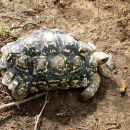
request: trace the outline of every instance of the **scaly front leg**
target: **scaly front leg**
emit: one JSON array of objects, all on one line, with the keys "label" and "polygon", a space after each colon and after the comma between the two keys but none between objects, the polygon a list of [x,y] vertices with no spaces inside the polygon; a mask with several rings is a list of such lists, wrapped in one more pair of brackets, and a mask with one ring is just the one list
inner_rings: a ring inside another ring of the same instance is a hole
[{"label": "scaly front leg", "polygon": [[86,83],[86,87],[84,91],[82,92],[81,92],[80,96],[81,100],[86,101],[90,99],[94,96],[98,89],[100,85],[100,77],[98,73],[94,73],[96,74],[92,75],[90,84],[88,86],[88,82]]}]

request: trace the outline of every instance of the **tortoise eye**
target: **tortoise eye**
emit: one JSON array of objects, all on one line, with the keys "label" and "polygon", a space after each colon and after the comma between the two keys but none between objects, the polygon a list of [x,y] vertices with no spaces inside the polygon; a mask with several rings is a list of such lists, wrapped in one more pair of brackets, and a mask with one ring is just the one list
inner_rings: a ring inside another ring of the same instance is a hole
[{"label": "tortoise eye", "polygon": [[107,57],[101,60],[102,63],[106,63],[107,62],[109,58]]}]

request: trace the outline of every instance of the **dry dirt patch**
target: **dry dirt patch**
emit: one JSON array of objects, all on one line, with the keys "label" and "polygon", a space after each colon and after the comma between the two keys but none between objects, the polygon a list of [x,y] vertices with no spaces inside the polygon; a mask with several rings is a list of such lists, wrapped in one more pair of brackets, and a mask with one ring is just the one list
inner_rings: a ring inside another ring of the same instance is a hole
[{"label": "dry dirt patch", "polygon": [[[98,49],[104,51],[112,53],[116,68],[115,70],[111,72],[104,66],[102,67],[102,71],[99,72],[101,76],[102,80],[100,89],[94,98],[86,103],[83,103],[78,100],[77,96],[80,90],[72,90],[60,92],[52,92],[48,95],[50,98],[50,103],[46,106],[45,110],[42,115],[42,120],[40,126],[40,130],[82,130],[86,129],[91,130],[107,130],[113,128],[123,130],[128,130],[130,127],[130,98],[129,100],[130,92],[129,86],[130,84],[130,16],[130,4],[129,0],[72,0],[37,0],[39,1],[33,0],[0,0],[0,46],[2,46],[8,42],[15,40],[20,36],[24,36],[31,32],[43,27],[58,28],[65,32],[70,33],[77,38],[85,41],[87,40],[95,43]],[[17,108],[5,111],[0,112],[0,130],[22,130],[26,129],[31,130],[34,128],[34,117],[38,114],[41,109],[43,102],[44,97],[28,103]],[[4,86],[0,85],[0,95],[1,103],[11,102],[12,100]],[[120,80],[124,80],[128,88],[127,92],[127,96],[122,98],[119,93]]]}]

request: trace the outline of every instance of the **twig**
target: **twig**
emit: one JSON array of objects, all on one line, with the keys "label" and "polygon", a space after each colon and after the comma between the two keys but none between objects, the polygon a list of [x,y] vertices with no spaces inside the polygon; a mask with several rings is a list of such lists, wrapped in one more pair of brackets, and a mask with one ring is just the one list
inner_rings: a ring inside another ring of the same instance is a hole
[{"label": "twig", "polygon": [[0,105],[0,110],[6,109],[14,106],[18,106],[17,107],[22,104],[30,101],[38,98],[41,97],[47,93],[44,92],[39,94],[38,94],[23,100],[10,103],[6,104],[4,104]]},{"label": "twig", "polygon": [[33,23],[27,23],[22,26],[15,26],[9,29],[12,30],[22,28],[23,29],[27,27],[29,25],[31,25],[35,27],[39,27],[37,24]]},{"label": "twig", "polygon": [[6,18],[14,20],[17,20],[21,22],[25,22],[25,21],[19,18],[17,18],[9,16],[4,15],[2,16],[1,17],[1,18],[6,19]]},{"label": "twig", "polygon": [[22,130],[27,130],[26,125],[25,127],[25,122],[24,122],[21,120],[20,119],[19,125],[21,126]]},{"label": "twig", "polygon": [[96,5],[98,9],[98,15],[99,13],[99,2],[100,1],[96,0]]},{"label": "twig", "polygon": [[120,129],[121,125],[122,124],[114,123],[108,123],[105,125],[110,126],[112,127],[106,128],[106,130],[116,129]]},{"label": "twig", "polygon": [[89,129],[85,127],[78,127],[78,129],[87,130]]},{"label": "twig", "polygon": [[47,99],[48,92],[47,91],[44,103],[42,108],[39,114],[35,116],[35,123],[34,130],[37,130],[38,128],[38,124],[43,111],[46,105],[49,101]]}]

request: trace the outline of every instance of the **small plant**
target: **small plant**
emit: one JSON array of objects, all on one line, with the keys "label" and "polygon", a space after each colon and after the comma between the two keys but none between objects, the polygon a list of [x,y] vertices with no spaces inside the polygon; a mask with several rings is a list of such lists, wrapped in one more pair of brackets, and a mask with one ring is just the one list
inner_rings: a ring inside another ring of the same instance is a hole
[{"label": "small plant", "polygon": [[117,26],[120,27],[125,27],[127,23],[127,19],[123,17],[121,17],[117,19]]},{"label": "small plant", "polygon": [[130,7],[127,5],[123,6],[122,7],[122,13],[125,17],[126,16],[130,13]]},{"label": "small plant", "polygon": [[20,30],[12,30],[11,32],[10,30],[10,35],[14,41],[15,40],[19,38],[18,37],[20,36]]},{"label": "small plant", "polygon": [[6,8],[5,7],[1,0],[0,1],[0,9]]},{"label": "small plant", "polygon": [[10,30],[5,28],[0,28],[0,36],[4,36],[5,34],[10,32]]},{"label": "small plant", "polygon": [[0,28],[0,37],[5,37],[3,36],[9,35],[6,37],[10,38],[9,37],[13,40],[19,39],[18,38],[20,34],[20,32],[15,30],[11,30],[7,28]]}]

